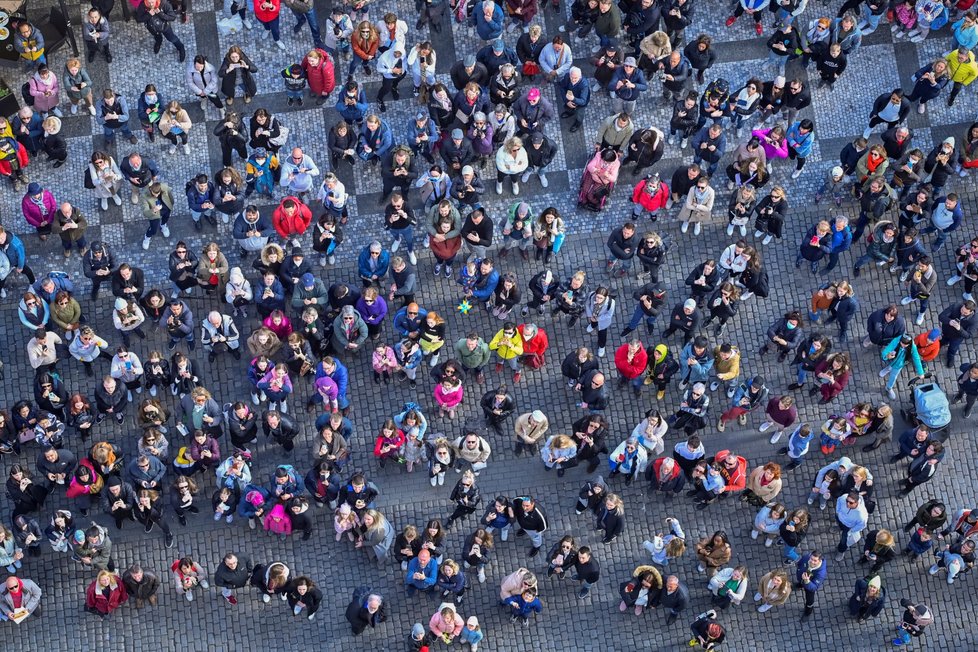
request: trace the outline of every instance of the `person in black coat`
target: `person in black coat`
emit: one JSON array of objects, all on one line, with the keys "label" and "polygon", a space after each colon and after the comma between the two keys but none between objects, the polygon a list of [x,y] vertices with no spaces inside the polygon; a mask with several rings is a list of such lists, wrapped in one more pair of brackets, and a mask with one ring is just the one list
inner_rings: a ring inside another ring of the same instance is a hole
[{"label": "person in black coat", "polygon": [[974,301],[968,300],[951,305],[939,314],[942,344],[946,349],[946,366],[952,369],[957,354],[963,342],[973,337],[978,321],[975,316],[976,306]]},{"label": "person in black coat", "polygon": [[690,298],[674,307],[670,316],[670,322],[669,326],[662,334],[662,339],[665,339],[677,331],[682,331],[684,338],[684,344],[690,341],[702,322],[702,313],[698,308],[696,299]]},{"label": "person in black coat", "polygon": [[598,562],[592,556],[591,549],[587,546],[581,546],[577,551],[574,557],[572,565],[576,573],[575,578],[581,582],[581,588],[578,594],[578,598],[585,598],[589,595],[591,587],[599,581],[600,575],[600,568]]},{"label": "person in black coat", "polygon": [[676,621],[681,612],[687,608],[689,603],[689,594],[688,589],[674,574],[666,577],[663,588],[652,598],[651,605],[656,608],[662,607],[668,610],[669,614],[666,620],[666,624],[670,625]]},{"label": "person in black coat", "polygon": [[275,410],[264,411],[262,418],[262,428],[265,436],[271,438],[277,443],[281,445],[286,452],[291,452],[294,448],[294,440],[299,434],[297,425],[293,419],[287,415]]},{"label": "person in black coat", "polygon": [[251,576],[252,566],[250,559],[246,556],[228,552],[215,570],[213,578],[215,586],[221,588],[222,597],[231,605],[236,604],[238,600],[234,597],[233,590],[243,588],[248,585]]},{"label": "person in black coat", "polygon": [[[695,40],[690,42],[683,48],[683,53],[696,73],[696,80],[698,84],[705,84],[705,72],[715,63],[717,56],[716,51],[711,47],[712,43],[711,37],[705,34],[700,34]],[[677,24],[682,22],[684,13],[687,21],[692,19],[693,0],[671,0],[670,5],[664,17],[667,28],[671,24]],[[674,41],[671,47],[676,48],[678,44]],[[679,15],[674,14],[678,11]]]},{"label": "person in black coat", "polygon": [[715,260],[708,259],[694,268],[688,275],[685,280],[685,285],[689,287],[691,297],[694,299],[698,307],[702,307],[707,299],[715,290],[720,280],[720,272]]},{"label": "person in black coat", "polygon": [[[878,96],[874,102],[870,114],[869,125],[862,134],[863,138],[868,140],[875,126],[881,124],[887,125],[887,129],[894,127],[904,122],[911,109],[911,102],[905,98],[902,89],[897,88],[889,93],[884,93]],[[889,117],[880,117],[881,112]]]},{"label": "person in black coat", "polygon": [[801,314],[797,311],[792,311],[787,313],[781,318],[772,323],[768,329],[766,335],[768,341],[763,345],[759,351],[761,355],[767,354],[773,344],[779,352],[778,361],[783,362],[791,351],[803,338]]},{"label": "person in black coat", "polygon": [[581,396],[581,400],[578,406],[593,412],[601,412],[607,408],[608,402],[608,398],[605,386],[605,375],[598,369],[596,368],[582,375],[578,384],[580,388]]},{"label": "person in black coat", "polygon": [[636,254],[637,237],[634,223],[626,222],[624,225],[612,231],[607,240],[606,245],[610,251],[610,255],[607,260],[607,267],[609,271],[619,263],[618,276],[626,276]]},{"label": "person in black coat", "polygon": [[863,348],[868,348],[872,345],[883,347],[895,338],[902,336],[906,331],[906,323],[896,304],[890,304],[871,313],[867,321],[867,335],[862,341]]},{"label": "person in black coat", "polygon": [[111,281],[112,293],[115,297],[122,298],[137,304],[144,291],[144,272],[138,267],[132,266],[127,263],[123,263],[111,275]]},{"label": "person in black coat", "polygon": [[450,70],[450,78],[456,90],[461,91],[470,82],[475,82],[481,87],[486,86],[490,80],[490,76],[488,70],[482,63],[478,62],[475,55],[467,55],[463,59],[456,62]]},{"label": "person in black coat", "polygon": [[853,295],[853,290],[847,281],[841,281],[836,288],[836,294],[828,309],[829,314],[824,323],[827,324],[838,321],[839,333],[839,341],[843,343],[848,342],[848,325],[859,309],[859,304]]},{"label": "person in black coat", "polygon": [[253,75],[257,72],[257,68],[238,46],[234,45],[229,50],[225,56],[221,65],[218,70],[218,74],[221,79],[221,91],[225,96],[227,105],[231,106],[234,101],[236,88],[242,87],[246,104],[257,94],[256,82]]},{"label": "person in black coat", "polygon": [[545,269],[532,277],[528,285],[532,297],[521,310],[521,315],[525,318],[528,314],[530,309],[535,309],[538,314],[543,314],[543,305],[549,303],[556,295],[559,291],[559,283],[550,270]]},{"label": "person in black coat", "polygon": [[661,131],[653,127],[634,131],[628,143],[625,157],[622,161],[622,166],[633,161],[635,165],[632,171],[633,176],[638,176],[644,169],[657,163],[663,157],[665,139]]},{"label": "person in black coat", "polygon": [[901,160],[905,154],[909,151],[914,134],[912,130],[908,127],[904,125],[889,128],[881,134],[881,141],[888,157],[895,161]]},{"label": "person in black coat", "polygon": [[109,280],[115,265],[113,256],[107,244],[101,241],[93,241],[89,250],[84,256],[81,264],[84,275],[92,281],[92,289],[90,295],[92,302],[97,299],[101,284]]},{"label": "person in black coat", "polygon": [[365,630],[367,626],[376,627],[378,623],[384,622],[386,618],[385,604],[382,596],[378,593],[371,592],[369,588],[363,587],[354,591],[353,598],[347,608],[345,614],[354,635],[359,635]]},{"label": "person in black coat", "polygon": [[769,244],[773,238],[781,239],[783,235],[783,227],[788,208],[785,190],[778,185],[771,189],[770,193],[759,201],[754,207],[755,217],[755,238],[763,237],[762,244]]},{"label": "person in black coat", "polygon": [[856,617],[860,624],[868,619],[879,615],[885,606],[886,592],[878,575],[873,575],[856,581],[853,592],[848,601],[849,614]]},{"label": "person in black coat", "polygon": [[603,532],[602,543],[607,544],[613,542],[624,531],[624,523],[623,506],[620,498],[615,493],[607,496],[602,507],[598,510],[597,517],[595,524],[595,529]]},{"label": "person in black coat", "polygon": [[308,620],[313,621],[321,605],[323,597],[322,591],[318,589],[310,578],[301,575],[291,581],[285,594],[288,602],[296,617],[304,612]]},{"label": "person in black coat", "polygon": [[577,458],[578,462],[587,462],[587,473],[594,473],[600,463],[600,453],[608,453],[606,438],[608,434],[608,423],[601,414],[591,414],[578,419],[572,426],[573,438],[578,447]]},{"label": "person in black coat", "polygon": [[670,120],[668,142],[671,145],[675,144],[677,134],[681,140],[680,147],[684,150],[689,139],[696,130],[699,118],[698,95],[695,91],[691,91],[674,103]]},{"label": "person in black coat", "polygon": [[[655,322],[666,299],[666,290],[655,280],[635,290],[632,294],[637,303],[631,318],[627,326],[621,333],[621,337],[625,338],[637,328],[640,322],[644,320],[649,336],[653,333]],[[658,271],[656,267],[656,276]]]},{"label": "person in black coat", "polygon": [[516,408],[516,402],[505,386],[501,386],[485,393],[480,400],[480,406],[483,411],[487,427],[492,428],[498,435],[503,436],[502,424],[512,415]]}]

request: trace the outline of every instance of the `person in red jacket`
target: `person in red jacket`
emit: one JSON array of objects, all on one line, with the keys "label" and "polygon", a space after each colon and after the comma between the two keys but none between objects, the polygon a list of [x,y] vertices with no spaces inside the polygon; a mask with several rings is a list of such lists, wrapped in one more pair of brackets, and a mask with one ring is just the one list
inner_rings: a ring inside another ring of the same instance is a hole
[{"label": "person in red jacket", "polygon": [[[280,39],[280,22],[281,0],[254,0],[254,13],[255,17],[261,24],[265,31],[270,32],[275,43],[280,49],[285,50],[285,45]],[[260,38],[265,38],[264,32],[261,32]]]},{"label": "person in red jacket", "polygon": [[523,341],[523,348],[522,361],[525,366],[530,369],[540,369],[544,364],[545,360],[544,356],[549,344],[549,340],[546,332],[532,323],[520,324],[517,329]]},{"label": "person in red jacket", "polygon": [[634,204],[632,212],[635,219],[640,217],[647,211],[651,220],[656,221],[658,217],[658,212],[666,207],[670,194],[667,184],[660,181],[659,175],[655,173],[637,183],[633,190],[631,200]]},{"label": "person in red jacket", "polygon": [[107,570],[100,571],[97,578],[87,587],[85,609],[90,612],[98,615],[103,619],[120,606],[128,599],[128,594],[124,584],[116,574]]},{"label": "person in red jacket", "polygon": [[310,225],[312,218],[311,210],[301,200],[294,196],[285,196],[273,213],[272,219],[274,228],[281,237],[287,241],[292,239],[295,246],[299,244],[298,237],[304,234]]},{"label": "person in red jacket", "polygon": [[27,184],[28,179],[23,169],[29,165],[29,156],[25,146],[12,137],[0,136],[0,176],[7,177],[14,186],[15,190],[19,191],[23,189],[23,185]]},{"label": "person in red jacket", "polygon": [[726,483],[722,493],[728,495],[730,494],[743,491],[746,487],[747,477],[747,470],[748,464],[745,458],[737,455],[728,450],[720,450],[714,458],[714,463],[720,474],[724,479]]},{"label": "person in red jacket", "polygon": [[927,332],[921,333],[915,337],[914,342],[917,347],[918,353],[922,362],[930,362],[934,360],[939,356],[941,345],[941,331],[935,328]]},{"label": "person in red jacket", "polygon": [[630,383],[635,396],[640,396],[644,380],[643,374],[647,365],[648,359],[646,349],[639,340],[635,339],[620,346],[616,351],[614,357],[615,365],[620,375],[618,384]]},{"label": "person in red jacket", "polygon": [[335,81],[334,64],[328,53],[320,48],[315,48],[308,51],[300,64],[308,80],[311,96],[316,99],[316,105],[323,105],[336,85]]}]

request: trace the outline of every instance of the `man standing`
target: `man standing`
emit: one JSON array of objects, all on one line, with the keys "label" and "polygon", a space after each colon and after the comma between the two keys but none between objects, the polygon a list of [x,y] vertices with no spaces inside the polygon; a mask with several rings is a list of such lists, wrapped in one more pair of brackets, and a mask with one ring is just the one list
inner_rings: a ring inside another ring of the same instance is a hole
[{"label": "man standing", "polygon": [[546,517],[542,510],[537,506],[534,499],[528,495],[518,499],[519,502],[514,501],[515,507],[509,507],[509,515],[517,521],[520,528],[517,532],[517,536],[529,536],[532,546],[527,554],[532,558],[539,554],[543,541],[543,533],[547,530],[548,526]]},{"label": "man standing", "polygon": [[678,580],[678,576],[671,575],[666,578],[665,586],[652,598],[651,606],[655,608],[662,607],[669,610],[669,614],[666,620],[666,624],[670,625],[675,622],[682,611],[685,610],[689,603],[689,595],[688,588]]},{"label": "man standing", "polygon": [[836,515],[841,534],[837,550],[836,561],[843,561],[847,549],[858,542],[861,537],[861,533],[866,527],[868,519],[868,513],[862,497],[858,492],[852,491],[847,494],[839,497],[836,502]]},{"label": "man standing", "polygon": [[591,550],[588,546],[581,546],[578,550],[573,565],[576,572],[574,579],[581,581],[581,588],[577,596],[582,599],[586,598],[589,594],[591,587],[598,582],[600,575],[599,563],[592,557]]},{"label": "man standing", "polygon": [[228,552],[223,558],[214,573],[214,585],[220,587],[222,595],[229,605],[237,605],[237,600],[232,590],[243,588],[249,584],[252,568],[252,564],[249,558]]},{"label": "man standing", "polygon": [[805,605],[802,620],[807,620],[814,611],[816,593],[819,591],[827,576],[825,564],[819,552],[812,551],[797,562],[796,577],[796,587],[803,589]]},{"label": "man standing", "polygon": [[208,354],[208,362],[213,363],[218,352],[229,351],[232,357],[236,360],[240,359],[240,350],[239,331],[232,318],[227,315],[223,315],[217,311],[211,311],[202,324],[201,339],[204,349]]},{"label": "man standing", "polygon": [[143,570],[139,564],[134,564],[122,575],[122,580],[130,597],[135,598],[135,607],[141,610],[147,601],[151,605],[156,606],[158,599],[156,594],[160,586],[160,581],[154,573]]}]

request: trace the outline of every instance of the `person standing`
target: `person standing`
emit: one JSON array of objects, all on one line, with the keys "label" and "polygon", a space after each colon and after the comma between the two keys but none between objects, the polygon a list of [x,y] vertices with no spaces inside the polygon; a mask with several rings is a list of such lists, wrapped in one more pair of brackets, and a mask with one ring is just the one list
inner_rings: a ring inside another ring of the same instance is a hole
[{"label": "person standing", "polygon": [[868,512],[862,497],[858,492],[852,491],[847,494],[839,496],[836,501],[836,518],[841,534],[837,549],[836,561],[843,561],[849,548],[857,543],[861,537],[861,532],[866,529],[868,518]]},{"label": "person standing", "polygon": [[103,620],[128,599],[128,593],[125,585],[115,573],[108,570],[102,570],[89,586],[86,592],[85,609],[91,613],[96,614]]},{"label": "person standing", "polygon": [[135,598],[135,605],[137,609],[142,609],[147,601],[152,607],[158,604],[157,593],[161,583],[155,573],[143,569],[137,562],[128,568],[122,576],[122,581],[130,597]]},{"label": "person standing", "polygon": [[179,38],[174,32],[171,25],[177,18],[177,13],[168,0],[144,0],[136,9],[135,15],[137,22],[143,24],[154,40],[154,46],[153,50],[155,54],[159,54],[164,38],[173,44],[177,51],[181,64],[186,58],[186,48]]},{"label": "person standing", "polygon": [[796,567],[796,587],[804,591],[805,605],[802,620],[807,620],[814,611],[816,594],[821,588],[827,576],[827,570],[824,561],[818,551],[812,551],[798,560]]},{"label": "person standing", "polygon": [[517,521],[519,528],[517,536],[527,535],[532,543],[528,554],[531,558],[539,554],[543,541],[543,533],[549,528],[546,516],[532,496],[523,496],[518,503],[514,500],[514,506],[509,507],[509,516]]}]

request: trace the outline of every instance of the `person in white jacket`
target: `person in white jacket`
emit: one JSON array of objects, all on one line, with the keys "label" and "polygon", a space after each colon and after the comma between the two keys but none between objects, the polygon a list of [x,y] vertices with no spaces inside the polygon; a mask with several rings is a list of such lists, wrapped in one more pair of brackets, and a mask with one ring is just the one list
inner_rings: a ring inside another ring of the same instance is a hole
[{"label": "person in white jacket", "polygon": [[631,436],[639,441],[642,446],[646,448],[649,457],[658,456],[664,452],[664,438],[669,428],[667,421],[661,415],[658,410],[654,409],[647,410],[645,418],[638,423],[632,431]]},{"label": "person in white jacket", "polygon": [[222,118],[224,114],[224,106],[218,95],[220,80],[216,70],[212,64],[208,62],[205,56],[197,54],[187,68],[186,73],[186,81],[190,91],[199,99],[202,112],[206,107],[206,102],[211,102],[221,113]]},{"label": "person in white jacket", "polygon": [[836,517],[841,533],[840,539],[837,549],[836,561],[844,561],[846,551],[860,540],[862,531],[866,528],[868,520],[868,513],[863,499],[857,492],[853,491],[838,497],[836,503]]},{"label": "person in white jacket", "polygon": [[720,268],[727,278],[734,280],[740,276],[746,268],[750,259],[744,255],[748,248],[747,243],[742,239],[738,239],[738,241],[726,247],[721,254],[718,262]]},{"label": "person in white jacket", "polygon": [[139,358],[135,353],[128,351],[127,347],[121,345],[111,360],[110,371],[111,377],[121,382],[126,386],[128,402],[133,402],[133,389],[138,394],[142,392],[141,381],[143,373],[143,366]]},{"label": "person in white jacket", "polygon": [[395,42],[390,48],[378,56],[376,62],[377,71],[381,76],[381,86],[378,92],[377,99],[380,111],[385,112],[387,108],[384,100],[389,92],[395,101],[400,98],[398,86],[407,73],[407,65],[405,59],[405,47],[403,42]]},{"label": "person in white jacket", "polygon": [[517,137],[512,137],[506,141],[502,147],[497,151],[495,159],[497,170],[496,194],[503,194],[503,182],[509,180],[512,184],[512,195],[518,195],[520,191],[519,178],[529,165],[528,156],[521,139]]},{"label": "person in white jacket", "polygon": [[653,563],[659,566],[665,567],[671,559],[681,558],[685,551],[685,534],[678,520],[668,516],[665,521],[670,530],[664,534],[660,533],[655,535],[651,541],[645,540],[642,545],[645,550],[650,553]]},{"label": "person in white jacket", "polygon": [[429,41],[423,41],[413,47],[408,54],[406,62],[413,79],[414,88],[413,93],[415,97],[419,96],[422,84],[433,86],[436,82],[435,74],[437,57],[436,53]]},{"label": "person in white jacket", "polygon": [[240,316],[247,319],[247,310],[246,306],[252,302],[253,298],[253,290],[251,284],[244,276],[240,267],[234,267],[230,269],[228,282],[225,288],[225,301],[233,307],[232,316]]},{"label": "person in white jacket", "polygon": [[709,580],[708,587],[713,595],[712,602],[714,606],[724,610],[732,604],[739,605],[746,595],[748,584],[748,572],[744,566],[737,566],[732,568],[728,567],[720,570]]}]

